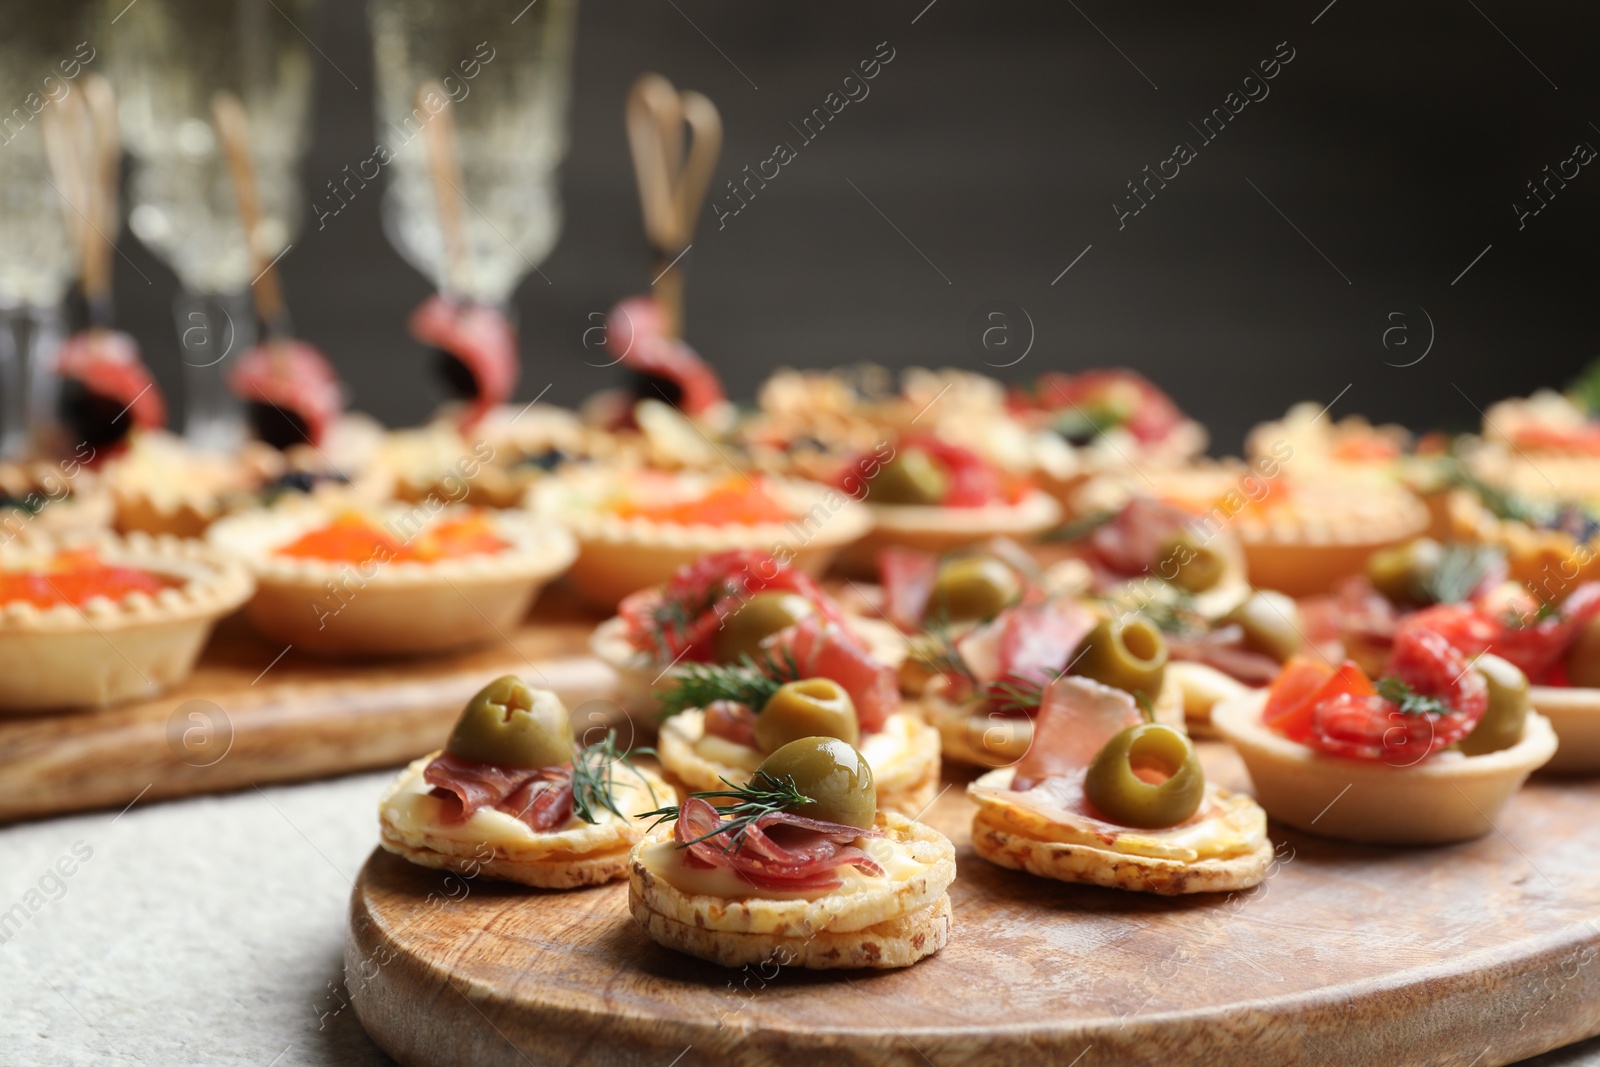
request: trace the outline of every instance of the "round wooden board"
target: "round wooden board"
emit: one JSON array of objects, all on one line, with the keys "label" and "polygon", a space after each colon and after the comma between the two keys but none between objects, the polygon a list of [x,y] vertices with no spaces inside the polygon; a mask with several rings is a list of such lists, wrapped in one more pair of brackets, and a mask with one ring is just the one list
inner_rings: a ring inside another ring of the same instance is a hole
[{"label": "round wooden board", "polygon": [[[345,974],[358,1017],[376,1042],[404,1065],[632,1066],[856,1064],[955,1067],[1170,1065],[1504,1065],[1600,1031],[1600,846],[1600,783],[1534,781],[1487,836],[1474,843],[1422,851],[1345,846],[1273,827],[1280,861],[1266,883],[1247,893],[1166,899],[1050,882],[995,867],[972,854],[967,829],[973,807],[956,780],[925,816],[959,846],[951,943],[936,956],[901,971],[807,972],[770,966],[727,971],[650,943],[628,914],[626,885],[556,893],[440,874],[376,850],[355,884]],[[1243,785],[1242,773],[1231,751],[1206,743],[1204,756],[1213,779]]]}]

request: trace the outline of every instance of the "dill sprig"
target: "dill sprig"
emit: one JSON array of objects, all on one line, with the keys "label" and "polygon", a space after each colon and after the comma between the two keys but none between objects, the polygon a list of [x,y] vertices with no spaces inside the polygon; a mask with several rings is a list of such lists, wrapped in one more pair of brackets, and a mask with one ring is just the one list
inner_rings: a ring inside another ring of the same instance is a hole
[{"label": "dill sprig", "polygon": [[[758,769],[748,784],[739,786],[723,778],[727,790],[692,792],[687,795],[692,798],[710,800],[727,799],[736,803],[719,807],[719,816],[725,816],[715,830],[677,846],[681,848],[720,836],[728,837],[721,845],[725,853],[737,852],[751,827],[763,816],[786,811],[815,801],[800,792],[792,775],[776,776]],[[681,817],[681,805],[673,805],[642,814],[639,818],[655,818],[650,830]]]},{"label": "dill sprig", "polygon": [[1043,680],[1009,676],[1004,680],[991,683],[983,690],[991,711],[1002,715],[1013,714],[1026,714],[1041,706],[1045,689],[1054,679]]},{"label": "dill sprig", "polygon": [[661,709],[661,717],[666,718],[691,708],[703,708],[719,700],[731,701],[746,706],[759,713],[771,697],[786,683],[800,679],[801,673],[792,651],[785,649],[764,651],[759,660],[745,654],[736,665],[692,663],[677,669],[670,675],[666,684],[655,690]]},{"label": "dill sprig", "polygon": [[1437,698],[1419,693],[1398,677],[1386,676],[1376,680],[1375,687],[1378,695],[1397,706],[1399,713],[1406,715],[1450,715],[1453,709],[1447,704]]},{"label": "dill sprig", "polygon": [[942,622],[936,621],[927,626],[921,640],[914,643],[911,652],[916,659],[934,673],[961,677],[976,686],[978,679],[959,651],[954,634]]},{"label": "dill sprig", "polygon": [[632,758],[638,755],[654,755],[654,749],[641,747],[623,751],[616,744],[615,729],[608,731],[604,740],[588,746],[578,752],[572,762],[572,814],[591,825],[599,822],[601,808],[624,820],[628,816],[616,805],[615,794],[619,788],[636,788],[633,783],[616,781],[615,771],[618,764],[624,766],[650,793],[651,802],[657,801],[654,788],[632,763]]},{"label": "dill sprig", "polygon": [[1490,572],[1503,561],[1503,554],[1494,546],[1454,544],[1446,546],[1435,570],[1424,582],[1425,593],[1436,603],[1449,604],[1464,602]]}]

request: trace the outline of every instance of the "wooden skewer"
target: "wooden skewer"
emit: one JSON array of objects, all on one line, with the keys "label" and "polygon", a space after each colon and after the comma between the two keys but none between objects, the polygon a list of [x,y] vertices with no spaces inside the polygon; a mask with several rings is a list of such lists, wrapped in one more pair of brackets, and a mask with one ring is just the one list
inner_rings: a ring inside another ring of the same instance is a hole
[{"label": "wooden skewer", "polygon": [[220,90],[212,99],[213,118],[234,185],[240,218],[253,268],[257,271],[257,277],[251,288],[257,311],[268,336],[281,336],[287,333],[286,308],[274,263],[261,251],[257,238],[261,217],[254,167],[249,151],[249,131],[247,114],[238,98],[230,92]]},{"label": "wooden skewer", "polygon": [[115,95],[109,82],[103,75],[87,76],[83,88],[91,129],[92,141],[89,166],[85,167],[87,203],[85,209],[91,221],[83,267],[84,290],[92,315],[100,325],[109,325],[112,281],[112,256],[116,234],[120,228],[118,193],[122,147],[117,117]]},{"label": "wooden skewer", "polygon": [[43,110],[41,120],[48,161],[60,197],[64,225],[82,271],[88,257],[89,241],[94,236],[88,221],[86,145],[87,135],[84,105],[79,94],[70,92],[54,106]]},{"label": "wooden skewer", "polygon": [[646,236],[657,259],[655,289],[666,316],[668,333],[681,336],[685,274],[681,258],[689,246],[721,146],[722,132],[720,116],[710,100],[697,92],[680,93],[661,75],[646,73],[635,82],[625,106],[625,121],[638,184]]},{"label": "wooden skewer", "polygon": [[464,195],[452,101],[441,84],[435,80],[422,82],[416,91],[417,107],[426,113],[429,109],[425,100],[434,93],[444,105],[424,126],[425,144],[430,174],[433,183],[444,254],[442,289],[449,295],[462,296],[468,266],[466,230],[462,203]]}]

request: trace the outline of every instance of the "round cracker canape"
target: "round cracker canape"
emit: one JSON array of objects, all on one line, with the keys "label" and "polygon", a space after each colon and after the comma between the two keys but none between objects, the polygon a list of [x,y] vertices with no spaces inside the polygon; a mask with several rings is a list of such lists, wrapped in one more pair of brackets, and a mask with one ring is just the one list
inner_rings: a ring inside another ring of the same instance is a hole
[{"label": "round cracker canape", "polygon": [[872,516],[873,530],[841,552],[836,566],[843,572],[860,576],[872,576],[880,553],[889,547],[902,547],[940,554],[1001,537],[1028,540],[1056,525],[1062,509],[1049,495],[1035,488],[1027,475],[1007,470],[970,448],[919,433],[902,437],[894,444],[883,443],[869,453],[858,456],[834,473],[833,483],[846,493],[864,498]]},{"label": "round cracker canape", "polygon": [[8,710],[49,710],[85,705],[102,705],[155,695],[187,678],[216,621],[247,601],[254,586],[246,569],[196,542],[134,534],[121,537],[107,531],[59,534],[31,531],[0,547],[0,708]]},{"label": "round cracker canape", "polygon": [[822,574],[843,546],[860,538],[871,526],[871,516],[861,504],[832,488],[811,482],[723,473],[650,471],[611,467],[564,471],[532,488],[528,505],[537,514],[562,522],[576,534],[580,551],[568,577],[573,588],[595,605],[613,606],[631,593],[668,582],[680,568],[706,555],[737,549],[766,551],[811,575]]},{"label": "round cracker canape", "polygon": [[1272,818],[1306,832],[1359,843],[1440,844],[1486,835],[1527,776],[1550,760],[1558,745],[1548,720],[1529,708],[1527,677],[1512,663],[1487,653],[1470,659],[1435,630],[1416,620],[1399,629],[1385,673],[1375,680],[1349,659],[1337,668],[1312,660],[1293,660],[1269,690],[1222,704],[1213,710],[1213,724],[1244,760],[1258,800]]},{"label": "round cracker canape", "polygon": [[1067,447],[1065,461],[1049,451],[1040,451],[1039,481],[1073,517],[1079,514],[1078,493],[1090,480],[1100,476],[1181,465],[1204,452],[1209,438],[1204,426],[1183,414],[1170,397],[1142,376],[1125,368],[1065,374],[1047,371],[1029,387],[1014,392],[1010,406],[1025,425],[1042,429],[1048,441]]},{"label": "round cracker canape", "polygon": [[79,460],[67,460],[58,465],[44,462],[0,464],[0,537],[9,540],[27,528],[55,534],[109,528],[114,515],[114,503],[102,480],[83,468]]},{"label": "round cracker canape", "polygon": [[1293,405],[1282,418],[1258,424],[1246,437],[1245,458],[1254,465],[1292,459],[1284,469],[1290,480],[1309,482],[1335,482],[1358,485],[1392,485],[1401,477],[1403,461],[1411,442],[1411,433],[1399,425],[1374,426],[1359,415],[1337,420],[1328,417],[1326,406],[1311,400]]},{"label": "round cracker canape", "polygon": [[566,709],[555,693],[532,688],[509,674],[493,681],[468,702],[444,749],[412,762],[388,788],[378,804],[382,847],[422,866],[497,878],[543,888],[564,889],[605,883],[626,875],[630,850],[645,834],[640,818],[673,799],[673,791],[650,770],[634,765],[628,753],[617,750],[614,732],[603,741],[578,749]]},{"label": "round cracker canape", "polygon": [[499,640],[524,617],[541,588],[564,570],[577,553],[571,536],[558,525],[521,513],[436,505],[437,501],[361,510],[336,509],[316,504],[237,514],[215,524],[206,537],[211,543],[244,562],[256,575],[258,589],[245,613],[261,633],[320,655],[388,655],[438,652]]},{"label": "round cracker canape", "polygon": [[1136,613],[1109,614],[1105,605],[1068,597],[1054,599],[1010,605],[958,637],[941,630],[929,631],[932,639],[913,646],[930,676],[917,703],[926,719],[940,733],[942,758],[949,762],[992,768],[1014,764],[1032,745],[1034,721],[1051,680],[1069,672],[1119,686],[1148,708],[1157,721],[1184,728],[1182,694],[1166,678],[1168,655],[1165,639],[1152,621]]},{"label": "round cracker canape", "polygon": [[936,952],[947,943],[952,919],[947,889],[955,877],[955,848],[940,832],[902,815],[877,810],[871,770],[860,754],[838,738],[799,738],[769,755],[748,784],[690,795],[681,805],[655,812],[658,821],[630,856],[630,910],[650,938],[666,947],[728,967],[769,962],[812,969],[905,967]]},{"label": "round cracker canape", "polygon": [[591,636],[590,650],[618,674],[617,701],[634,716],[643,718],[659,710],[653,689],[664,683],[679,664],[711,663],[738,664],[747,656],[760,656],[760,642],[812,615],[831,622],[856,639],[856,643],[873,661],[895,669],[905,657],[906,641],[884,621],[849,613],[807,573],[765,551],[732,550],[703,557],[680,568],[666,584],[629,595],[618,606],[619,614],[602,623]]},{"label": "round cracker canape", "polygon": [[1274,851],[1266,833],[1266,814],[1249,797],[1235,794],[1207,782],[1191,740],[1177,728],[1147,720],[1128,693],[1087,679],[1067,676],[1049,685],[1026,753],[1013,766],[989,771],[967,787],[978,807],[971,831],[976,854],[998,865],[1057,880],[1168,895],[1242,890],[1260,883],[1272,861]]},{"label": "round cracker canape", "polygon": [[[834,736],[856,746],[872,771],[879,808],[915,817],[924,811],[937,794],[940,770],[940,733],[915,713],[900,707],[893,668],[884,667],[862,674],[857,653],[829,645],[840,637],[799,632],[788,647],[767,650],[759,666],[693,665],[674,677],[660,690],[665,712],[657,747],[663,771],[691,791],[716,789],[721,782],[746,783],[770,753],[801,736]],[[817,675],[795,667],[795,650],[804,648],[806,662],[820,665]],[[831,665],[850,687],[820,671]]]}]

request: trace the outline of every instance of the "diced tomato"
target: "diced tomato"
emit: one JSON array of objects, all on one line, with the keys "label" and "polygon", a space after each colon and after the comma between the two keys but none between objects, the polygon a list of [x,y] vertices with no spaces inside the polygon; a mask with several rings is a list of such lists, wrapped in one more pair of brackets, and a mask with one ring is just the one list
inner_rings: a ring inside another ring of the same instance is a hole
[{"label": "diced tomato", "polygon": [[1263,724],[1278,732],[1295,739],[1301,738],[1309,729],[1313,699],[1324,684],[1334,677],[1335,670],[1323,663],[1297,657],[1290,660],[1270,687],[1263,715]]}]

